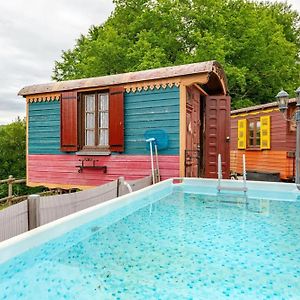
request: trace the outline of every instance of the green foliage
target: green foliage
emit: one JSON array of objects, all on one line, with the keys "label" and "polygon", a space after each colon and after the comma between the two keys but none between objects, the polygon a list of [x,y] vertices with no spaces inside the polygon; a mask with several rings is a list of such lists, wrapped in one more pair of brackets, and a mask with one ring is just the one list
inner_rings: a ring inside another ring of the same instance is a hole
[{"label": "green foliage", "polygon": [[255,103],[249,99],[238,99],[237,101],[236,99],[235,105],[235,109],[245,108],[248,107],[253,106],[258,104],[256,103]]},{"label": "green foliage", "polygon": [[237,108],[250,103],[265,103],[273,100],[279,89],[283,87],[292,95],[293,91],[299,84],[300,67],[299,63],[300,39],[299,14],[286,3],[265,3],[242,0],[115,0],[116,9],[103,25],[91,27],[88,34],[79,38],[74,48],[63,52],[61,61],[55,62],[53,80],[64,80],[105,75],[131,71],[210,60],[218,60],[224,67],[229,80],[229,88],[233,101],[233,107]]},{"label": "green foliage", "polygon": [[[25,120],[18,119],[11,124],[0,126],[0,179],[7,179],[10,174],[17,179],[26,178],[26,125]],[[25,195],[28,193],[33,193],[42,189],[38,188],[30,189],[23,184],[13,185],[13,191],[15,195]],[[7,184],[0,184],[0,198],[7,197]]]}]

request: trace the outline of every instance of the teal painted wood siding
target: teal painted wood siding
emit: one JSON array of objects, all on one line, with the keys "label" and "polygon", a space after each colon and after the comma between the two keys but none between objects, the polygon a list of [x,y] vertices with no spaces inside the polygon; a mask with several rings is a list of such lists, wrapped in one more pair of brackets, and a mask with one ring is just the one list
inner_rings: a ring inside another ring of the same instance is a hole
[{"label": "teal painted wood siding", "polygon": [[158,154],[179,155],[179,87],[173,86],[175,87],[163,89],[163,88],[138,92],[125,93],[125,154],[149,154],[149,150],[146,149],[146,144],[144,136],[145,131],[152,129],[163,129],[168,135],[169,141],[169,145],[168,149],[162,150]]},{"label": "teal painted wood siding", "polygon": [[[145,131],[152,129],[163,129],[168,135],[169,141],[169,145],[168,149],[160,151],[159,154],[174,155],[179,155],[179,88],[175,87],[169,88],[163,89],[159,89],[131,93],[125,93],[125,150],[124,154],[136,155],[141,154],[150,154],[146,148],[146,144],[144,136]],[[65,154],[60,151],[60,101],[52,101],[50,102],[38,102],[29,104],[29,137],[28,135],[29,154]]]},{"label": "teal painted wood siding", "polygon": [[60,150],[60,101],[52,101],[50,102],[43,102],[29,103],[29,107],[28,140],[29,154],[63,154]]}]

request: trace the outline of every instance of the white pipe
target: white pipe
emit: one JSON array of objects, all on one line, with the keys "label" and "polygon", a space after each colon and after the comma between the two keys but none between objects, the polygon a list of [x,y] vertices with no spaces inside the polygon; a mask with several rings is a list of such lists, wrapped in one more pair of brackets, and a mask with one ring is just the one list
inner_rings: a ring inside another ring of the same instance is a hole
[{"label": "white pipe", "polygon": [[243,154],[243,177],[244,189],[245,193],[247,188],[246,187],[246,161],[245,154]]},{"label": "white pipe", "polygon": [[155,178],[154,165],[153,157],[152,142],[156,141],[155,140],[154,138],[150,138],[145,141],[148,142],[149,142],[150,152],[151,163],[152,175],[153,184],[157,183],[156,182]]},{"label": "white pipe", "polygon": [[300,189],[300,150],[300,113],[299,106],[297,103],[296,121],[296,142],[295,161],[296,167],[295,182],[298,189],[299,191]]},{"label": "white pipe", "polygon": [[218,190],[220,191],[221,184],[222,174],[222,164],[221,166],[222,162],[221,159],[221,154],[218,154]]},{"label": "white pipe", "polygon": [[128,182],[126,181],[124,181],[124,185],[127,187],[129,192],[132,193],[133,192],[132,188]]},{"label": "white pipe", "polygon": [[158,155],[157,145],[155,142],[154,146],[155,150],[156,162],[157,178],[158,182],[160,181],[160,172],[159,168]]}]

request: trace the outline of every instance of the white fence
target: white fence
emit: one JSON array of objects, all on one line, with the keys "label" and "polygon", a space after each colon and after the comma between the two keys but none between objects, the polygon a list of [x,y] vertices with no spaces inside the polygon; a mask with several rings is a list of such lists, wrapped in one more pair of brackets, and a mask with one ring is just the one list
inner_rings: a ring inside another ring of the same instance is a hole
[{"label": "white fence", "polygon": [[[89,190],[68,194],[43,197],[36,195],[29,196],[29,199],[0,211],[0,241],[4,240],[32,229],[60,218],[89,207],[126,194],[129,193],[129,188],[123,178],[119,179],[104,185]],[[128,182],[132,190],[135,191],[150,185],[152,184],[152,177],[150,176],[137,180]]]},{"label": "white fence", "polygon": [[[150,186],[152,183],[152,176],[149,176],[144,178],[132,181],[129,181],[127,182],[130,186],[132,190],[132,191],[136,191],[148,186]],[[121,196],[129,193],[130,192],[127,185],[124,183],[124,179],[120,177],[119,182],[118,196]]]},{"label": "white fence", "polygon": [[48,223],[52,221],[100,203],[117,197],[118,182],[117,180],[110,183],[97,187],[93,189],[75,193],[67,194],[45,197],[37,197],[36,201],[37,213],[37,222],[36,227]]},{"label": "white fence", "polygon": [[26,200],[2,210],[0,210],[0,241],[4,240],[22,233],[28,231],[28,209],[27,200]]}]

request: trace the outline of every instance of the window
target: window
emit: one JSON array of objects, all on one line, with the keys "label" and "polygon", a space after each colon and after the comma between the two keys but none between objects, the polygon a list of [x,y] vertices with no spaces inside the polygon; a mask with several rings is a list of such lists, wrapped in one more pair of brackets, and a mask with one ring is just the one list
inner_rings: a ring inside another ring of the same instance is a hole
[{"label": "window", "polygon": [[271,149],[271,119],[270,115],[265,115],[257,118],[239,119],[237,123],[237,148],[240,149]]},{"label": "window", "polygon": [[84,92],[80,93],[76,91],[63,92],[61,96],[61,151],[68,152],[75,152],[79,150],[78,154],[106,155],[111,152],[124,152],[124,87],[120,86],[115,86],[106,91]]},{"label": "window", "polygon": [[93,147],[108,148],[109,144],[109,98],[108,93],[97,93],[95,94],[89,94],[83,96],[84,105],[84,120],[82,123],[84,127],[82,131],[84,134],[84,148]]},{"label": "window", "polygon": [[249,119],[248,122],[248,147],[260,147],[260,135],[261,131],[260,127],[260,119]]}]

